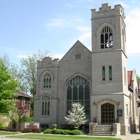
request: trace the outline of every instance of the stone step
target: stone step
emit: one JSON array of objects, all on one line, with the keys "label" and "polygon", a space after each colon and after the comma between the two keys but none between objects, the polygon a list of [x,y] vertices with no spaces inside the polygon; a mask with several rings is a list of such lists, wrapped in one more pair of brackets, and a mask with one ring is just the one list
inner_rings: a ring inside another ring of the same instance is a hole
[{"label": "stone step", "polygon": [[100,136],[112,136],[113,126],[111,125],[97,125],[94,129],[92,133],[92,135],[94,135],[97,136],[95,135]]}]

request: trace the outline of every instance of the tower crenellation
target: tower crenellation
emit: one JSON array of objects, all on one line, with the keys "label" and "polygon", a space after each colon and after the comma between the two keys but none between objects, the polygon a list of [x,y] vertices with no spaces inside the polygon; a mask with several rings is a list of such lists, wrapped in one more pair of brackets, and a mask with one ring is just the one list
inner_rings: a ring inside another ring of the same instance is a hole
[{"label": "tower crenellation", "polygon": [[123,7],[119,4],[114,6],[114,8],[110,8],[112,7],[107,4],[109,3],[102,4],[102,7],[99,8],[99,11],[98,11],[95,9],[91,9],[92,13],[92,17],[90,18],[94,19],[99,18],[108,17],[116,15],[120,15],[124,18],[125,18],[124,11]]}]

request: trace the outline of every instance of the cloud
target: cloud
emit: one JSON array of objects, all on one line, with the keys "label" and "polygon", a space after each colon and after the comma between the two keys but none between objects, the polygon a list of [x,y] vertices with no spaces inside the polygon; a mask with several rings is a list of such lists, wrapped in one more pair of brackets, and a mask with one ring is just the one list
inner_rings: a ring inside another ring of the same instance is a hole
[{"label": "cloud", "polygon": [[139,0],[133,0],[130,2],[135,3]]},{"label": "cloud", "polygon": [[78,37],[79,41],[80,41],[84,44],[91,50],[91,28],[90,28],[86,26],[77,26],[76,29],[81,32],[82,32],[80,36]]},{"label": "cloud", "polygon": [[28,58],[28,55],[18,55],[17,57],[22,59],[23,58]]},{"label": "cloud", "polygon": [[81,7],[79,5],[69,4],[65,4],[66,7],[70,8]]},{"label": "cloud", "polygon": [[89,27],[81,26],[77,26],[76,28],[77,30],[86,32],[90,31],[90,28]]},{"label": "cloud", "polygon": [[130,12],[127,16],[126,19],[126,26],[127,24],[126,31],[126,35],[127,51],[128,53],[132,54],[137,53],[135,54],[140,53],[140,48],[139,43],[140,37],[139,39],[140,28],[139,24],[140,26],[140,8],[135,8],[137,9],[134,9],[131,11]]},{"label": "cloud", "polygon": [[130,8],[128,7],[130,6],[121,1],[119,1],[119,4],[123,5],[122,6],[122,7],[126,8]]},{"label": "cloud", "polygon": [[61,18],[57,18],[59,19],[53,19],[48,23],[45,24],[45,28],[47,28],[47,29],[56,27],[59,28],[63,28],[71,24],[69,23],[71,22],[68,22],[65,20]]},{"label": "cloud", "polygon": [[79,1],[75,0],[73,1],[79,4],[81,4],[85,2],[88,3],[86,2],[92,3],[96,0],[77,0]]},{"label": "cloud", "polygon": [[57,58],[60,59],[65,55],[63,54],[55,54],[54,53],[53,58]]},{"label": "cloud", "polygon": [[17,55],[17,57],[21,59],[24,58],[28,58],[33,56],[33,54],[28,54],[24,55],[20,54],[22,55]]}]

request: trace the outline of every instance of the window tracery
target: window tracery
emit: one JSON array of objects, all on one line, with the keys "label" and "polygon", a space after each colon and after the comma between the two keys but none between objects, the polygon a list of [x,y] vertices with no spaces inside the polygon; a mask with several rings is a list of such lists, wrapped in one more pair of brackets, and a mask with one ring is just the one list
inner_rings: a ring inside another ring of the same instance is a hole
[{"label": "window tracery", "polygon": [[44,96],[43,98],[42,96],[42,115],[49,115],[50,113],[50,98],[48,96]]},{"label": "window tracery", "polygon": [[86,115],[90,115],[90,85],[88,81],[84,78],[80,76],[75,76],[74,78],[69,81],[68,80],[67,87],[67,111],[71,109],[71,106],[73,102],[78,102],[82,104],[85,108],[85,111]]},{"label": "window tracery", "polygon": [[51,88],[51,75],[48,73],[47,73],[44,78],[44,88]]},{"label": "window tracery", "polygon": [[101,45],[101,49],[103,49],[112,48],[113,46],[113,34],[111,29],[107,26],[103,28],[101,32],[100,39]]}]

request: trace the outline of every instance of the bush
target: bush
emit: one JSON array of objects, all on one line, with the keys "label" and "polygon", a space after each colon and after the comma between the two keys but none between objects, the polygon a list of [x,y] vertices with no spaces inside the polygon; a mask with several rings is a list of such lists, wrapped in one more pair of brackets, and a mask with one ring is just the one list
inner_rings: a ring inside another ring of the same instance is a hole
[{"label": "bush", "polygon": [[63,130],[62,133],[64,135],[69,135],[71,132],[71,130]]},{"label": "bush", "polygon": [[82,133],[82,131],[78,130],[73,130],[69,133],[72,135],[81,135]]},{"label": "bush", "polygon": [[33,127],[32,130],[33,133],[41,133],[41,130],[39,128],[35,127]]},{"label": "bush", "polygon": [[52,129],[52,134],[62,134],[62,129]]},{"label": "bush", "polygon": [[33,117],[29,117],[24,115],[21,119],[22,122],[33,122]]},{"label": "bush", "polygon": [[36,133],[41,133],[40,129],[36,127],[32,127],[28,128],[24,128],[21,132],[24,133],[31,133],[29,132]]},{"label": "bush", "polygon": [[46,129],[45,131],[44,129],[44,134],[56,134],[69,135],[81,135],[82,133],[82,131],[78,130],[71,130],[57,129]]},{"label": "bush", "polygon": [[46,129],[45,131],[44,129],[44,134],[51,134],[52,133],[52,129]]},{"label": "bush", "polygon": [[17,124],[15,120],[16,119],[12,119],[12,121],[10,121],[8,125],[5,129],[7,131],[16,131],[16,128]]},{"label": "bush", "polygon": [[0,130],[5,130],[6,127],[4,125],[4,121],[0,119]]},{"label": "bush", "polygon": [[0,127],[4,127],[4,121],[0,119]]}]

